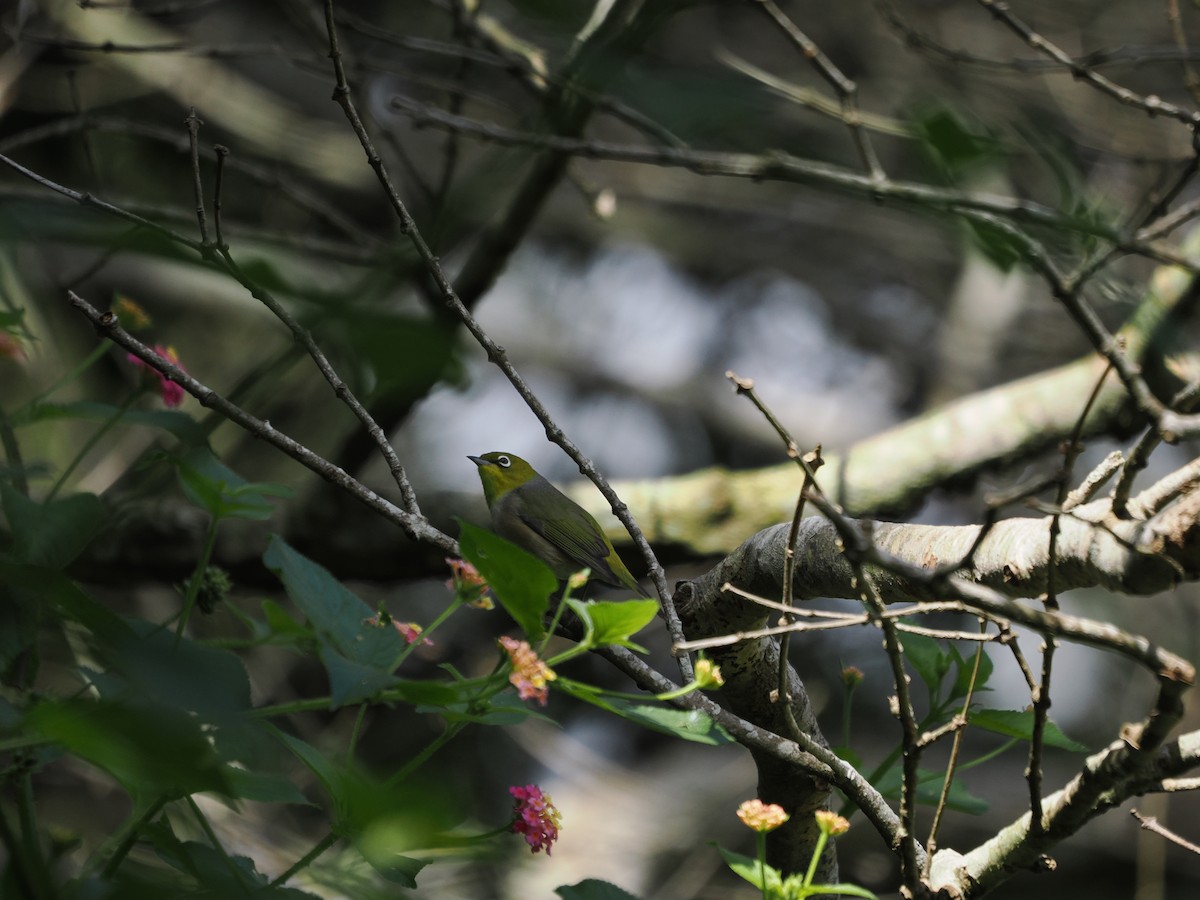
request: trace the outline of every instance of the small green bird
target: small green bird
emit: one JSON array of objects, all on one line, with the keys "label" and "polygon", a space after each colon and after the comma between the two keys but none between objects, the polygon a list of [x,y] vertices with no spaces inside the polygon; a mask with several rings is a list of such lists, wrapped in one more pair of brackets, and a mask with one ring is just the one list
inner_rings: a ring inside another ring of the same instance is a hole
[{"label": "small green bird", "polygon": [[495,533],[526,550],[546,563],[561,581],[583,568],[590,568],[592,579],[616,587],[623,587],[640,594],[641,590],[594,517],[556,488],[521,458],[507,452],[490,452],[469,458],[477,465]]}]

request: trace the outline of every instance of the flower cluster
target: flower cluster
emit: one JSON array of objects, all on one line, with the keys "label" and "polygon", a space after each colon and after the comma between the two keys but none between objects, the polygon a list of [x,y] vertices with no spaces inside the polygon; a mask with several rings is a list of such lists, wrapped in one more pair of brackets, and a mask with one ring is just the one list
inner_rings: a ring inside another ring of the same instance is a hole
[{"label": "flower cluster", "polygon": [[790,815],[780,806],[776,804],[767,804],[758,799],[742,802],[737,811],[737,816],[746,826],[760,833],[765,833],[776,829],[784,824],[790,819]]},{"label": "flower cluster", "polygon": [[[127,357],[128,361],[137,368],[146,370],[158,379],[162,400],[165,405],[172,408],[180,406],[185,395],[184,388],[159,371],[154,369],[134,354],[130,353]],[[156,355],[183,369],[178,355],[173,347],[156,344],[153,349]]]},{"label": "flower cluster", "polygon": [[473,564],[465,560],[454,558],[445,558],[451,570],[451,577],[446,583],[447,588],[454,592],[456,601],[477,608],[489,610],[494,608],[494,603],[489,593],[490,589],[486,581]]},{"label": "flower cluster", "polygon": [[523,700],[536,699],[540,705],[545,706],[548,698],[548,682],[555,680],[556,674],[537,655],[528,642],[505,636],[499,638],[499,644],[509,656],[512,668],[509,681],[517,689],[519,698]]},{"label": "flower cluster", "polygon": [[515,786],[508,788],[515,801],[515,813],[511,828],[513,833],[522,834],[533,853],[545,849],[548,857],[551,852],[551,846],[558,837],[561,815],[551,801],[550,795],[544,792],[536,785],[531,784],[524,786]]}]

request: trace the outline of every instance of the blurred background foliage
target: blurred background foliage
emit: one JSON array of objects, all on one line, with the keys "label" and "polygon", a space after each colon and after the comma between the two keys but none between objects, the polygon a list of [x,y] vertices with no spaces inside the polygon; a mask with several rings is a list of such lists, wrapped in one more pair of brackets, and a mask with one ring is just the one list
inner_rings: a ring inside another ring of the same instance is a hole
[{"label": "blurred background foliage", "polygon": [[[401,196],[462,295],[570,436],[609,476],[655,478],[715,465],[738,469],[780,461],[781,449],[766,423],[727,388],[726,369],[751,377],[799,442],[837,451],[938,404],[1081,356],[1089,346],[1004,234],[919,205],[877,201],[823,184],[709,176],[675,167],[577,157],[535,197],[527,225],[513,215],[544,155],[431,127],[418,112],[427,107],[536,136],[570,119],[554,80],[594,10],[584,2],[380,2],[337,2],[336,17],[355,99]],[[220,211],[224,239],[247,278],[284,301],[391,435],[428,515],[441,526],[485,516],[468,453],[511,449],[556,481],[577,474],[500,374],[446,313],[335,103],[321,8],[307,0],[148,0],[130,3],[17,0],[2,9],[0,154],[87,198],[63,196],[7,167],[0,171],[0,302],[20,349],[0,362],[0,406],[19,411],[99,347],[96,335],[63,301],[69,288],[101,307],[131,297],[153,318],[146,339],[174,347],[189,372],[386,493],[387,474],[358,425],[284,329],[246,289],[167,236],[96,208],[94,196],[194,239],[197,234],[186,116],[195,109],[209,221],[217,144],[227,148]],[[1036,55],[975,4],[961,2],[781,4],[856,86],[881,164],[892,178],[1036,201],[1078,222],[1121,228],[1143,216],[1192,156],[1192,134],[1178,122],[1117,103]],[[534,718],[509,732],[483,731],[454,743],[437,763],[467,794],[501,796],[505,773],[524,767],[547,784],[569,821],[553,865],[482,861],[431,868],[421,896],[544,896],[571,876],[623,872],[625,887],[656,897],[732,896],[705,841],[736,843],[733,804],[754,790],[745,754],[673,742],[562,704],[559,731]],[[751,2],[670,3],[655,27],[589,72],[590,88],[605,95],[580,132],[594,141],[794,156],[860,171],[856,148],[826,84]],[[219,532],[215,558],[234,574],[236,604],[276,589],[259,562],[272,529],[406,620],[429,621],[445,602],[440,555],[416,546],[290,461],[187,399],[184,406],[228,467],[253,482],[279,482],[294,493],[268,521],[230,521]],[[179,490],[161,429],[130,422],[91,447],[66,487],[101,495],[114,516],[74,568],[116,610],[154,620],[170,616],[209,523]],[[1192,51],[1173,36],[1166,3],[1071,1],[1015,4],[1036,29],[1136,92],[1188,106]],[[1095,823],[1063,851],[1052,891],[1105,896],[1184,896],[1200,879],[1200,863],[1117,817]],[[864,669],[857,735],[866,758],[888,744],[883,662],[870,636],[841,632],[798,642],[797,663],[836,734],[843,663]],[[1073,648],[1062,650],[1055,720],[1091,747],[1151,690],[1115,661]],[[55,482],[98,427],[78,406],[19,424],[20,447],[37,493]],[[1070,603],[1164,635],[1186,656],[1198,650],[1194,590],[1129,602],[1094,592]],[[246,651],[255,703],[320,692],[313,660],[267,644]],[[112,784],[74,769],[46,783],[50,808],[100,835],[116,816]],[[252,856],[302,854],[312,824],[304,806],[228,817]],[[504,622],[456,621],[411,659],[416,674],[443,662],[477,666]],[[139,374],[113,349],[54,397],[59,403],[125,403]],[[993,804],[983,820],[953,815],[946,831],[963,847],[1020,812],[1021,797],[989,794],[989,780],[1019,771],[1017,753],[973,774],[973,788]],[[928,500],[922,521],[974,521],[985,489],[1007,486],[1056,462],[1036,459]],[[1132,311],[1152,268],[1132,255],[1105,267],[1091,298],[1112,327]],[[420,719],[373,713],[360,744],[364,762],[378,768],[430,737]],[[843,875],[880,891],[892,880],[891,858],[860,828],[842,841]],[[1087,231],[1030,227],[1061,261],[1078,261],[1094,244]],[[353,722],[332,713],[293,723],[309,741],[343,742]],[[199,636],[228,639],[230,611],[194,621]],[[1171,801],[1172,825],[1200,830],[1187,801]],[[1200,16],[1184,4],[1182,30],[1200,44]],[[993,685],[1021,703],[1018,681],[998,671]],[[1163,469],[1195,453],[1182,446],[1154,457]],[[1033,896],[1039,884],[1025,878],[1000,896]],[[701,561],[680,556],[668,574],[684,578]],[[1078,757],[1050,757],[1051,771],[1074,772]]]}]

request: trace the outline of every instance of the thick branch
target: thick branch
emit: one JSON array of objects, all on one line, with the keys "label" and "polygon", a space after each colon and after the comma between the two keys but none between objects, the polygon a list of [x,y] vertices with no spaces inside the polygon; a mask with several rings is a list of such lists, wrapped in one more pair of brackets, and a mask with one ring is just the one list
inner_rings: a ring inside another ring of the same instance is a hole
[{"label": "thick branch", "polygon": [[[825,452],[821,481],[825,493],[851,515],[897,515],[912,509],[936,486],[969,483],[984,471],[1041,453],[1066,439],[1106,366],[1098,356],[1089,355],[1071,363],[963,398],[859,442],[843,454]],[[749,534],[789,518],[803,476],[791,462],[736,474],[717,467],[670,478],[613,483],[652,542],[686,547],[698,554],[729,552]],[[1192,313],[1200,290],[1200,281],[1175,268],[1162,268],[1152,278],[1142,302],[1118,334],[1128,357],[1140,364],[1159,397],[1170,397],[1182,385],[1169,374],[1168,349],[1161,346]],[[1082,431],[1083,436],[1128,434],[1133,422],[1128,396],[1117,379],[1108,377],[1103,384]],[[604,510],[587,484],[567,491],[574,499],[597,514]],[[1183,250],[1190,256],[1200,251],[1194,239]]]},{"label": "thick branch", "polygon": [[[956,597],[966,610],[1128,656],[1151,671],[1159,683],[1159,698],[1145,720],[1088,765],[1070,785],[1045,800],[1046,829],[1029,837],[1027,816],[963,862],[954,856],[952,873],[971,872],[953,887],[961,892],[982,891],[1015,869],[1031,864],[1048,847],[1076,831],[1085,822],[1165,772],[1158,751],[1182,712],[1182,695],[1196,678],[1193,667],[1181,658],[1111,624],[1044,610],[1012,599],[1041,595],[1052,570],[1056,591],[1095,585],[1130,594],[1151,594],[1200,575],[1200,460],[1195,460],[1142,493],[1129,504],[1129,518],[1117,518],[1108,499],[1088,503],[1060,515],[1057,541],[1048,540],[1053,516],[999,521],[980,539],[981,526],[937,526],[841,522],[841,531],[826,519],[810,518],[802,522],[793,587],[795,598],[860,597],[862,572],[884,602]],[[761,628],[771,611],[723,588],[730,583],[752,594],[778,596],[788,542],[785,524],[761,532],[677,594],[677,607],[690,640]],[[779,662],[777,643],[767,636],[713,649],[727,679],[720,701],[741,717],[778,733],[788,726],[782,708],[769,694]],[[758,756],[761,797],[781,797],[800,810],[825,801],[828,789],[805,772]],[[826,747],[798,677],[788,672],[791,712],[814,745]],[[810,851],[807,835],[794,834],[800,844],[776,848],[773,863],[787,867]],[[860,805],[884,802],[871,789],[853,797]],[[933,869],[944,885],[950,877],[944,865]],[[858,529],[864,539],[856,545],[848,529]],[[883,832],[894,848],[898,832]]]}]

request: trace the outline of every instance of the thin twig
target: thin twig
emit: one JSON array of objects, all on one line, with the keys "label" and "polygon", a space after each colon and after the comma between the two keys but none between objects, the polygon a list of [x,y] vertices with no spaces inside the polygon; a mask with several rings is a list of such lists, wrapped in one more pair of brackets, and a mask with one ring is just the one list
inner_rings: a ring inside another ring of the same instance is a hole
[{"label": "thin twig", "polygon": [[[1036,838],[1041,835],[1045,827],[1042,809],[1042,760],[1045,730],[1051,704],[1051,683],[1054,655],[1058,644],[1053,637],[1046,637],[1043,648],[1042,671],[1037,690],[1033,694],[1033,719],[1026,775],[1030,802],[1030,834]],[[1055,506],[1061,510],[1067,498],[1075,462],[1082,450],[1081,436],[1088,416],[1112,367],[1111,363],[1102,372],[1078,417],[1074,428],[1063,448],[1064,459],[1058,473]],[[1060,532],[1061,512],[1055,512],[1050,518],[1048,533],[1048,557],[1044,605],[1047,612],[1056,613],[1060,610],[1055,581],[1057,573],[1057,543]]]},{"label": "thin twig", "polygon": [[[339,50],[333,0],[325,0],[326,25],[335,77],[334,100],[341,106],[365,153],[400,223],[401,230],[412,242],[448,308],[460,319],[487,354],[489,361],[498,366],[545,428],[548,439],[562,447],[578,465],[582,474],[590,478],[609,502],[614,514],[623,524],[648,564],[673,644],[683,640],[682,626],[674,607],[663,570],[641,530],[631,516],[627,507],[594,465],[564,433],[507,358],[505,351],[489,337],[460,299],[438,259],[433,253],[392,183],[382,159],[374,147],[354,104]],[[684,654],[677,658],[685,683],[692,680],[691,662]]]},{"label": "thin twig", "polygon": [[201,246],[205,249],[205,253],[209,252],[209,242],[207,220],[204,206],[202,176],[200,170],[198,143],[199,126],[202,124],[193,107],[189,111],[186,121],[189,137],[191,156],[191,164],[193,183],[193,193],[196,206],[195,211],[201,238]]},{"label": "thin twig", "polygon": [[1015,15],[1005,0],[977,0],[992,16],[1019,37],[1032,49],[1045,55],[1060,65],[1074,77],[1122,103],[1142,110],[1151,116],[1163,116],[1172,118],[1194,129],[1200,125],[1200,113],[1185,109],[1162,99],[1156,95],[1140,95],[1096,72],[1092,68],[1070,56]]},{"label": "thin twig", "polygon": [[[947,807],[950,791],[960,755],[962,742],[966,727],[969,722],[970,710],[978,681],[984,649],[981,643],[977,648],[966,695],[959,713],[952,722],[958,722],[962,725],[955,730],[942,788],[935,810],[926,845],[927,856],[924,868],[924,878],[928,878],[931,863],[937,847],[937,837],[943,815]],[[979,633],[983,636],[986,632],[986,620],[979,618]]]},{"label": "thin twig", "polygon": [[1185,839],[1159,823],[1157,817],[1143,815],[1136,809],[1129,810],[1141,827],[1170,841],[1194,854],[1200,855],[1200,846]]},{"label": "thin twig", "polygon": [[1196,272],[1198,265],[1163,245],[1138,240],[1094,218],[1068,215],[1034,202],[1018,198],[971,192],[888,178],[881,181],[846,167],[798,157],[778,150],[757,154],[621,143],[522,131],[449,114],[406,97],[392,97],[390,106],[406,114],[417,124],[453,129],[505,146],[525,146],[593,159],[602,159],[689,170],[701,175],[819,185],[881,202],[887,201],[952,212],[974,221],[989,223],[996,216],[1102,238],[1124,252],[1133,253]]},{"label": "thin twig", "polygon": [[857,102],[858,87],[854,81],[846,77],[811,38],[798,27],[777,5],[773,0],[751,0],[774,22],[838,95],[841,107],[842,119],[850,130],[860,156],[871,178],[875,180],[886,180],[886,175],[875,151],[868,131],[864,126]]},{"label": "thin twig", "polygon": [[224,145],[216,144],[213,149],[216,154],[216,165],[213,190],[213,211],[215,240],[218,250],[225,250],[228,246],[224,239],[222,229],[222,201],[223,179],[225,164],[230,152]]},{"label": "thin twig", "polygon": [[119,326],[116,315],[110,312],[102,313],[73,291],[68,291],[68,299],[105,337],[136,356],[148,365],[182,387],[205,407],[219,411],[226,418],[275,447],[326,480],[342,488],[388,520],[398,525],[415,540],[427,542],[450,554],[457,555],[457,542],[434,527],[423,517],[402,509],[367,487],[340,468],[326,460],[264,420],[258,419],[204,384],[178,366],[153,351]]}]

